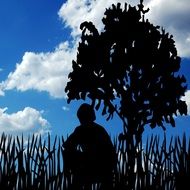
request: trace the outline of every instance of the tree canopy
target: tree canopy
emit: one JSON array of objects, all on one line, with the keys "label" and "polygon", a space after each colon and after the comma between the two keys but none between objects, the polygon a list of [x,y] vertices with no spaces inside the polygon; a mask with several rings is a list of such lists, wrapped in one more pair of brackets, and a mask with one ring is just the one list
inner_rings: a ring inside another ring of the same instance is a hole
[{"label": "tree canopy", "polygon": [[181,59],[177,54],[175,43],[173,36],[166,32],[163,28],[152,24],[144,17],[148,10],[144,10],[143,1],[141,0],[138,6],[133,7],[125,3],[123,9],[120,3],[109,8],[105,12],[102,21],[104,25],[104,30],[100,32],[95,27],[92,22],[85,22],[80,25],[82,33],[78,48],[77,59],[72,61],[73,70],[68,76],[70,80],[67,85],[65,90],[68,96],[68,102],[75,99],[83,99],[90,98],[96,109],[100,109],[100,105],[104,106],[101,114],[108,115],[108,119],[112,118],[114,113],[117,113],[124,123],[124,129],[131,134],[142,133],[146,124],[148,124],[153,128],[160,125],[165,130],[164,122],[168,123],[175,127],[174,115],[181,114],[187,114],[187,107],[185,102],[181,100],[186,90],[186,78],[177,74],[180,67]]}]

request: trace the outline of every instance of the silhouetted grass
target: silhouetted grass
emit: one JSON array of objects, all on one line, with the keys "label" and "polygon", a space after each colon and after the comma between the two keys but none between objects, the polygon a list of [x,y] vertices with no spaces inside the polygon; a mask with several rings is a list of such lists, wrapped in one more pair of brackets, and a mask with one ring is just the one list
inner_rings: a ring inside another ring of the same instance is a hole
[{"label": "silhouetted grass", "polygon": [[[147,141],[145,145],[140,144],[138,148],[135,151],[135,170],[131,173],[128,162],[128,156],[126,150],[127,146],[125,141],[114,140],[114,146],[115,146],[118,158],[116,168],[114,172],[114,181],[113,183],[114,189],[120,190],[125,189],[132,189],[143,190],[154,189],[165,190],[180,189],[179,184],[183,184],[188,190],[190,186],[190,139],[187,140],[185,134],[181,140],[179,137],[172,138],[167,142],[166,136],[162,142],[158,136],[151,136]],[[0,138],[0,189],[38,190],[36,189],[45,190],[53,190],[60,189],[67,190],[70,183],[72,183],[72,174],[70,173],[64,174],[63,158],[64,152],[62,145],[64,142],[64,138],[54,138],[53,144],[49,135],[47,140],[42,140],[41,136],[32,136],[25,145],[23,138],[14,137],[2,134]],[[94,184],[92,189],[98,189],[98,184]],[[132,179],[134,183],[129,183]]]}]

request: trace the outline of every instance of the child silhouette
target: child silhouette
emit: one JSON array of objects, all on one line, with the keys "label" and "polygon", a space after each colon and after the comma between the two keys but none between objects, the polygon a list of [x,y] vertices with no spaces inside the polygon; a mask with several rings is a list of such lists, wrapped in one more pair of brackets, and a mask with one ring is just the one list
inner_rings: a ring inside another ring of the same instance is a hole
[{"label": "child silhouette", "polygon": [[109,136],[105,129],[101,126],[94,122],[96,118],[95,113],[91,105],[84,103],[86,104],[82,104],[78,110],[77,115],[81,125],[77,127],[74,131],[68,138],[64,144],[65,152],[65,157],[66,163],[63,163],[67,169],[70,169],[73,175],[72,185],[72,189],[90,189],[93,183],[99,183],[102,189],[111,189],[112,183],[114,163],[115,161],[115,153],[113,145]]}]

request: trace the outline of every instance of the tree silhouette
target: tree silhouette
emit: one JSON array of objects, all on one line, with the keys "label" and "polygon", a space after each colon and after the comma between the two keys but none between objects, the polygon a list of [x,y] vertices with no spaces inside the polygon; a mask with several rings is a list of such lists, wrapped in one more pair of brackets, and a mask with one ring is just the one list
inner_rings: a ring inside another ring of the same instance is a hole
[{"label": "tree silhouette", "polygon": [[165,122],[175,127],[174,115],[181,114],[187,114],[187,107],[185,102],[181,100],[181,96],[183,96],[187,87],[185,86],[186,80],[184,76],[179,76],[177,73],[180,67],[181,60],[177,53],[173,36],[166,33],[164,29],[150,23],[145,17],[147,10],[144,9],[143,0],[141,0],[138,6],[132,7],[126,3],[122,10],[120,2],[105,11],[102,21],[104,25],[104,29],[100,34],[92,22],[83,22],[80,27],[82,31],[81,40],[78,47],[77,60],[72,62],[73,70],[68,76],[70,80],[67,85],[65,90],[68,96],[68,102],[75,99],[83,99],[90,98],[93,104],[97,110],[103,105],[102,115],[108,115],[107,119],[113,118],[114,112],[120,117],[123,123],[124,132],[122,136],[130,146],[129,150],[133,151],[140,141],[145,125],[149,124],[152,129],[159,125],[165,130]]},{"label": "tree silhouette", "polygon": [[186,81],[185,77],[176,74],[180,67],[181,60],[177,53],[173,36],[166,33],[164,29],[153,25],[149,21],[144,19],[144,14],[149,10],[144,10],[143,1],[141,0],[139,6],[132,7],[126,3],[123,10],[119,2],[116,6],[112,4],[112,8],[106,9],[102,21],[104,25],[104,30],[100,34],[92,22],[85,22],[81,24],[82,34],[78,49],[77,60],[72,62],[73,70],[68,76],[70,80],[67,85],[65,90],[68,96],[68,102],[75,99],[86,99],[86,97],[91,99],[98,111],[102,102],[104,106],[102,115],[108,114],[108,119],[112,118],[114,113],[117,113],[122,120],[124,125],[124,130],[125,134],[136,135],[137,139],[143,131],[146,124],[150,124],[151,128],[159,126],[165,130],[164,122],[168,123],[175,127],[174,114],[187,114],[187,107],[185,102],[181,100],[181,96],[183,96],[187,87],[184,85]]}]

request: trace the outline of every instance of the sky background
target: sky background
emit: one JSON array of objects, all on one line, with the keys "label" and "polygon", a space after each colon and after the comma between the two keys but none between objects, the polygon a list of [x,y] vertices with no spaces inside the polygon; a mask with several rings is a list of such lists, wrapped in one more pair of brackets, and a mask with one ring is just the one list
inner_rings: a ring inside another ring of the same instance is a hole
[{"label": "sky background", "polygon": [[[101,20],[106,7],[108,7],[113,3],[120,2],[122,3],[127,2],[135,5],[140,1],[132,0],[128,1],[120,0],[41,0],[0,0],[0,133],[4,132],[9,134],[16,135],[40,134],[44,135],[50,132],[52,136],[61,135],[65,137],[72,132],[79,123],[76,117],[76,112],[82,101],[73,101],[68,105],[66,99],[66,95],[64,91],[68,79],[67,77],[72,67],[72,60],[75,59],[78,42],[80,38],[80,23],[86,20],[91,21],[95,24],[99,31],[102,31],[103,27]],[[187,79],[187,83],[190,84],[190,7],[189,0],[144,0],[146,6],[150,8],[147,18],[156,25],[162,26],[173,35],[176,42],[178,53],[182,58],[180,74],[184,74]],[[179,116],[175,118],[176,122],[176,129],[168,125],[167,135],[180,135],[184,132],[190,137],[190,85],[183,99],[188,103],[188,116]],[[109,134],[113,136],[122,131],[122,125],[118,118],[106,122],[105,118],[97,111],[97,122],[104,125]],[[156,133],[163,134],[161,129],[152,130],[147,126],[144,134]]]}]

